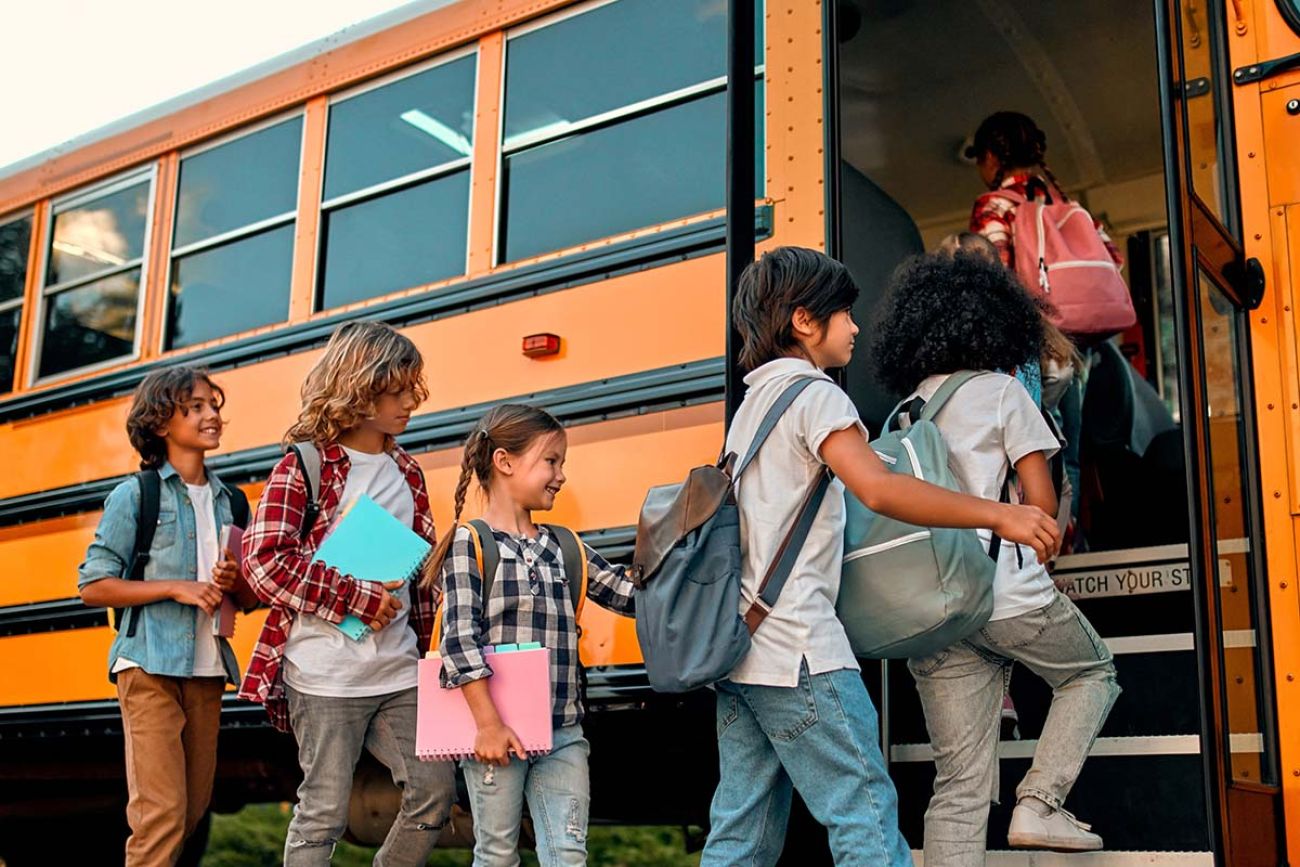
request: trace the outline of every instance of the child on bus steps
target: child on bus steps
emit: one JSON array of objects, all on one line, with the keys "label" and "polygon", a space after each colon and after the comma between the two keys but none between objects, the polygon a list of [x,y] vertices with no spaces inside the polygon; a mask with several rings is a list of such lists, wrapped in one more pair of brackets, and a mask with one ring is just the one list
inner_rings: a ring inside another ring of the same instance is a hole
[{"label": "child on bus steps", "polygon": [[[402,793],[400,810],[374,863],[405,867],[424,864],[448,817],[455,795],[453,770],[447,765],[418,761],[415,754],[417,660],[430,644],[436,604],[434,588],[357,580],[311,558],[344,505],[364,493],[432,544],[436,538],[422,469],[393,439],[408,425],[411,413],[427,396],[421,355],[411,341],[384,323],[357,320],[338,327],[302,386],[302,410],[284,443],[315,451],[320,461],[319,486],[313,491],[320,513],[308,527],[307,474],[292,450],[272,469],[244,543],[244,564],[254,591],[271,607],[240,696],[264,704],[276,728],[294,731],[304,777],[285,843],[285,866],[328,865],[336,842],[346,829],[354,768],[363,747],[388,768]],[[349,614],[369,625],[373,632],[356,642],[335,627]]]},{"label": "child on bus steps", "polygon": [[[1119,691],[1110,651],[1073,602],[1055,588],[1041,550],[1003,544],[995,572],[993,616],[984,627],[960,643],[909,663],[922,701],[937,768],[934,794],[925,817],[925,862],[959,867],[984,864],[989,803],[998,797],[997,751],[999,710],[1013,662],[1019,662],[1053,687],[1053,700],[1028,773],[1019,784],[1008,837],[1011,847],[1086,850],[1101,849],[1102,839],[1061,808]],[[1027,502],[1052,514],[1057,498],[1047,464],[1059,445],[1022,383],[1004,373],[1039,355],[1043,340],[1040,313],[1012,272],[977,255],[960,252],[914,259],[896,273],[873,345],[880,377],[896,392],[929,399],[951,373],[965,370],[984,371],[958,390],[935,418],[949,450],[950,464],[963,489],[992,503],[999,499],[1012,472]]]},{"label": "child on bus steps", "polygon": [[[492,409],[477,424],[466,441],[454,507],[458,523],[471,479],[476,480],[487,499],[483,520],[493,532],[482,544],[495,545],[500,557],[489,595],[485,600],[470,526],[460,526],[445,537],[432,562],[439,565],[446,598],[441,646],[444,688],[461,688],[478,727],[474,759],[462,762],[474,820],[476,867],[512,867],[519,864],[517,849],[522,809],[526,800],[533,822],[539,860],[543,867],[585,864],[589,798],[588,743],[584,737],[576,612],[581,602],[570,590],[570,577],[583,565],[565,560],[564,549],[586,558],[587,599],[625,616],[634,613],[634,589],[623,567],[612,566],[568,530],[535,523],[533,512],[550,510],[565,481],[566,434],[559,421],[542,409],[509,403]],[[529,758],[516,734],[502,722],[487,689],[493,669],[483,650],[493,645],[538,642],[551,651],[553,747],[550,753]]]},{"label": "child on bus steps", "polygon": [[[125,862],[129,867],[176,864],[186,840],[206,813],[213,787],[222,696],[226,683],[238,684],[238,664],[226,639],[213,634],[212,616],[221,604],[223,592],[233,594],[238,606],[248,609],[257,603],[238,571],[235,555],[219,549],[220,527],[247,520],[247,502],[240,490],[226,485],[204,466],[205,453],[220,446],[224,392],[202,370],[178,365],[148,374],[135,392],[126,423],[129,440],[140,456],[141,472],[117,485],[108,497],[93,540],[79,569],[79,592],[85,604],[123,610],[108,657],[109,678],[116,683],[124,729],[130,836],[126,844]],[[156,523],[141,571],[136,563],[137,528],[146,496],[156,498]]]},{"label": "child on bus steps", "polygon": [[737,488],[743,561],[740,613],[753,604],[759,584],[805,495],[828,465],[835,477],[775,607],[753,634],[751,649],[729,677],[716,685],[717,723],[721,778],[711,807],[711,826],[701,865],[773,864],[781,854],[793,790],[797,788],[814,818],[826,827],[836,864],[901,867],[913,861],[897,825],[897,797],[880,751],[877,718],[846,634],[835,612],[843,552],[846,487],[874,511],[922,526],[988,527],[1047,556],[1054,552],[1060,536],[1053,521],[1037,507],[1002,504],[956,493],[890,471],[868,445],[867,432],[852,401],[824,371],[849,363],[858,329],[850,314],[858,292],[845,266],[809,249],[780,247],[765,254],[741,275],[732,317],[742,337],[741,364],[748,369],[747,390],[727,438],[726,452],[744,454],[765,414],[793,379],[814,378],[785,413]]}]

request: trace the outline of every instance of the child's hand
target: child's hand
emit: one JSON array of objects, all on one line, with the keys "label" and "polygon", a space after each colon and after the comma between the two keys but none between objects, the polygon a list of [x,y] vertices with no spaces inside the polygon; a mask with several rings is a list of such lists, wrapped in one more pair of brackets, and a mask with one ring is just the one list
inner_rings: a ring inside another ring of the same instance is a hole
[{"label": "child's hand", "polygon": [[507,766],[512,752],[521,760],[526,759],[526,754],[521,742],[513,730],[501,723],[479,728],[476,736],[475,747],[475,755],[478,761],[487,764]]},{"label": "child's hand", "polygon": [[399,589],[405,582],[401,580],[382,582],[383,596],[379,610],[370,624],[373,630],[378,631],[392,621],[403,606],[401,601],[392,595],[391,591]]},{"label": "child's hand", "polygon": [[998,522],[992,529],[1005,541],[1028,545],[1034,549],[1040,563],[1046,564],[1056,556],[1060,545],[1060,532],[1056,521],[1036,506],[1003,504],[1000,509]]},{"label": "child's hand", "polygon": [[221,604],[222,596],[222,591],[213,584],[194,581],[174,581],[170,595],[172,600],[181,604],[199,607],[206,614],[211,616]]},{"label": "child's hand", "polygon": [[239,570],[237,562],[228,558],[217,563],[212,570],[212,583],[224,592],[231,593],[235,591],[237,582],[239,578]]}]

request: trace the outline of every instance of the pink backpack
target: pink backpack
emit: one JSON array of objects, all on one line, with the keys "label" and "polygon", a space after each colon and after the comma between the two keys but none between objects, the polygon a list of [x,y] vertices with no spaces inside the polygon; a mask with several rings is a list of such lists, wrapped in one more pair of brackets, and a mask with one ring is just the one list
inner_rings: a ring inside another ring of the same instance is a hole
[{"label": "pink backpack", "polygon": [[1016,204],[1012,233],[1015,257],[1014,269],[1026,288],[1053,308],[1048,318],[1063,331],[1071,336],[1101,339],[1111,336],[1135,324],[1137,318],[1129,290],[1099,233],[1091,215],[1077,203],[1060,196],[1049,205],[1005,189],[995,193]]}]

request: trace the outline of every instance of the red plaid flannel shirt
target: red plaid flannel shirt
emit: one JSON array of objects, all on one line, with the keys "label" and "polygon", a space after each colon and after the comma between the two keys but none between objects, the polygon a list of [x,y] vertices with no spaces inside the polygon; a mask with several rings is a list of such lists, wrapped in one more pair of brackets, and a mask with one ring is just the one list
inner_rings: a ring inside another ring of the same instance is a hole
[{"label": "red plaid flannel shirt", "polygon": [[[305,541],[300,537],[307,501],[306,486],[295,456],[289,453],[273,468],[243,542],[244,571],[255,594],[271,608],[249,664],[239,697],[264,704],[273,725],[281,731],[289,731],[288,712],[280,666],[294,615],[308,612],[335,624],[351,613],[367,623],[373,619],[382,601],[382,588],[376,583],[354,579],[311,559],[337,514],[350,466],[345,450],[334,442],[321,448],[320,515]],[[417,462],[399,446],[391,453],[410,486],[414,501],[415,531],[432,544],[435,533],[424,476]],[[435,620],[438,593],[412,586],[409,625],[415,630],[421,655],[428,650]]]},{"label": "red plaid flannel shirt", "polygon": [[[1016,193],[1030,200],[1049,191],[1046,181],[1028,173],[1016,173],[1005,178],[998,190],[982,194],[975,202],[969,224],[969,231],[982,235],[996,246],[1004,266],[1015,270],[1013,227],[1018,203],[999,193],[1004,190]],[[1123,266],[1123,256],[1106,232],[1102,224],[1094,218],[1096,228],[1116,265]]]}]

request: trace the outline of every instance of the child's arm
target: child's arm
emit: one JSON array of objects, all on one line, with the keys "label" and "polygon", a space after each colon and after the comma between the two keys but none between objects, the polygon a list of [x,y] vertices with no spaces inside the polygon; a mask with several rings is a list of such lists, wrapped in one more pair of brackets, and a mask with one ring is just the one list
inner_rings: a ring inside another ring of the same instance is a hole
[{"label": "child's arm", "polygon": [[441,685],[445,688],[461,688],[477,725],[475,754],[480,762],[507,765],[512,749],[521,760],[527,756],[516,734],[503,723],[489,693],[487,680],[493,673],[484,656],[482,647],[487,638],[483,633],[482,581],[468,527],[457,528],[443,566],[443,634],[439,649],[443,659]]},{"label": "child's arm", "polygon": [[602,556],[589,546],[583,544],[588,558],[588,579],[587,598],[605,608],[625,616],[635,616],[635,587],[627,575],[627,566],[609,564]]},{"label": "child's arm", "polygon": [[128,479],[114,489],[106,500],[104,510],[86,557],[79,570],[79,593],[84,603],[90,606],[123,608],[140,606],[168,600],[201,608],[210,615],[220,603],[220,591],[210,585],[188,580],[161,580],[139,581],[126,578],[127,565],[134,552],[137,517],[139,510],[139,488],[136,480]]},{"label": "child's arm", "polygon": [[1015,470],[1024,494],[1024,502],[1041,509],[1049,515],[1055,515],[1058,510],[1058,500],[1052,480],[1046,454],[1041,451],[1034,451],[1027,454],[1015,464]]},{"label": "child's arm", "polygon": [[318,616],[332,623],[338,623],[351,613],[376,630],[388,624],[401,606],[384,584],[354,579],[323,563],[303,556],[300,536],[307,501],[306,490],[294,456],[290,454],[281,460],[272,471],[264,489],[252,521],[244,536],[243,554],[246,579],[253,593],[264,603]]},{"label": "child's arm", "polygon": [[872,511],[920,526],[990,528],[1006,541],[1030,545],[1042,563],[1051,560],[1060,544],[1059,530],[1055,521],[1037,506],[1005,504],[947,490],[905,475],[891,472],[870,447],[857,427],[839,429],[825,437],[820,449],[821,458],[859,500]]}]

